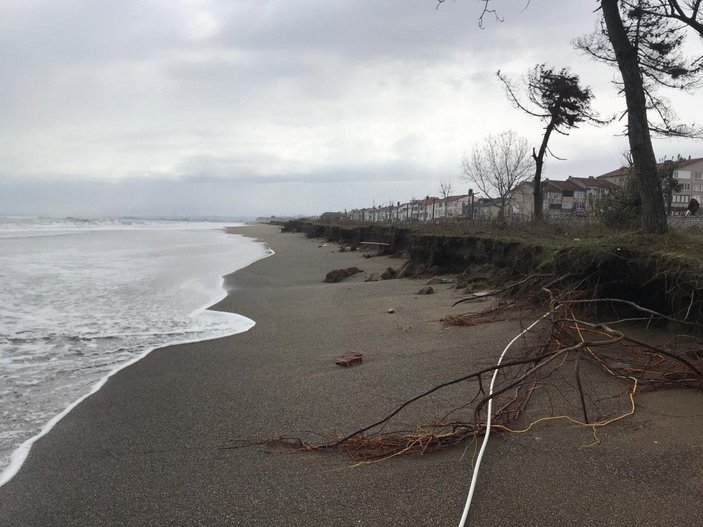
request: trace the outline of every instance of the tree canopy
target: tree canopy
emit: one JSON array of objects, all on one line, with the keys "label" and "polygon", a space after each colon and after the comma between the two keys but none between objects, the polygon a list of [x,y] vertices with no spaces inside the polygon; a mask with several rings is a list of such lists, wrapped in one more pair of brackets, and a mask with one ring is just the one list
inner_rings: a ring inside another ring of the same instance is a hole
[{"label": "tree canopy", "polygon": [[[703,63],[700,58],[688,57],[684,51],[686,36],[685,26],[671,18],[658,15],[649,5],[659,3],[643,0],[622,0],[619,9],[623,29],[638,63],[642,82],[642,89],[645,97],[650,131],[658,135],[678,137],[690,137],[699,135],[700,131],[694,125],[677,123],[677,117],[668,100],[660,94],[659,88],[672,88],[682,90],[692,90],[700,84]],[[600,28],[590,34],[574,40],[576,47],[599,61],[618,67],[618,51],[609,38],[605,17],[600,19]],[[625,79],[615,82],[623,90]]]}]

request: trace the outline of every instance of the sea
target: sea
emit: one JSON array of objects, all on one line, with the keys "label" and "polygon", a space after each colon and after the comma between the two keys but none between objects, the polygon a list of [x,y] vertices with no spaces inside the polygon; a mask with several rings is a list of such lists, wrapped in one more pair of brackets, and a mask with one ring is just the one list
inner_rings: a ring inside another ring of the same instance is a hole
[{"label": "sea", "polygon": [[265,244],[246,237],[225,233],[225,227],[236,224],[207,221],[178,221],[111,218],[105,219],[0,217],[0,486],[16,474],[36,439],[50,430],[70,409],[102,386],[109,376],[161,346],[216,338],[249,330],[255,322],[240,315],[213,311],[206,309],[225,296],[222,277],[273,253]]}]

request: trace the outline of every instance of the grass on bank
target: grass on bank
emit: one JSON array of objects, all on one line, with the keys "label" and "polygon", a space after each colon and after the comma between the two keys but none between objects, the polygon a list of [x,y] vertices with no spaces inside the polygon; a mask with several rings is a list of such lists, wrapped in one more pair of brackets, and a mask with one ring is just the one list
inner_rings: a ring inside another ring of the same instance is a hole
[{"label": "grass on bank", "polygon": [[585,250],[627,250],[632,253],[645,254],[664,260],[672,259],[703,271],[703,228],[670,228],[667,234],[647,234],[636,230],[611,228],[597,222],[515,222],[502,226],[494,221],[482,221],[426,224],[414,223],[340,223],[328,224],[312,220],[312,223],[352,228],[365,227],[379,227],[403,229],[418,235],[476,237],[514,242],[535,246],[540,246],[550,251],[578,247]]}]

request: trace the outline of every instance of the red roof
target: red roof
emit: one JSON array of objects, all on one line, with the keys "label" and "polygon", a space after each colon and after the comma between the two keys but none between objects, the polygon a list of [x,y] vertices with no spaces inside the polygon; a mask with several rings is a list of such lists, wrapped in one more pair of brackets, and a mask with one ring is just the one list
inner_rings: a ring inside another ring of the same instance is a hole
[{"label": "red roof", "polygon": [[604,174],[597,176],[597,179],[604,178],[620,176],[624,176],[628,175],[629,167],[622,166],[622,167]]},{"label": "red roof", "polygon": [[[620,176],[626,176],[630,168],[622,166],[622,167],[604,174],[597,176],[597,179],[604,178]],[[703,161],[703,158],[693,158],[689,159],[681,160],[678,168],[683,169],[689,166]],[[658,163],[658,166],[660,166],[664,163]],[[669,160],[674,162],[676,160]]]},{"label": "red roof", "polygon": [[574,177],[570,176],[566,181],[570,181],[583,189],[588,188],[601,188],[610,189],[617,188],[617,185],[611,182],[592,177],[585,178],[581,177]]},{"label": "red roof", "polygon": [[548,192],[550,191],[549,187],[553,187],[552,191],[553,190],[562,191],[568,191],[583,190],[583,188],[575,184],[571,181],[567,180],[546,180],[543,185],[543,190]]},{"label": "red roof", "polygon": [[680,163],[678,168],[685,168],[690,165],[703,161],[703,158],[691,158],[693,159],[688,159],[681,162]]}]

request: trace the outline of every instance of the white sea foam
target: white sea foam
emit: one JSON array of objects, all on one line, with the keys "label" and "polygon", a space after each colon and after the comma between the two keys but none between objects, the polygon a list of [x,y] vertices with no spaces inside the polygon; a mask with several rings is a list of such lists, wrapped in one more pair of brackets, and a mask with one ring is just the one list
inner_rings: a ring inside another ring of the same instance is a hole
[{"label": "white sea foam", "polygon": [[0,470],[0,486],[10,480],[19,469],[34,442],[48,431],[77,404],[100,388],[111,375],[140,359],[157,347],[224,336],[248,330],[255,323],[244,316],[205,310],[224,296],[221,277],[272,253],[264,245],[243,237],[225,234],[223,224],[186,222],[108,221],[69,221],[0,218],[0,238],[3,248],[0,252],[0,304],[7,309],[0,316]]}]

